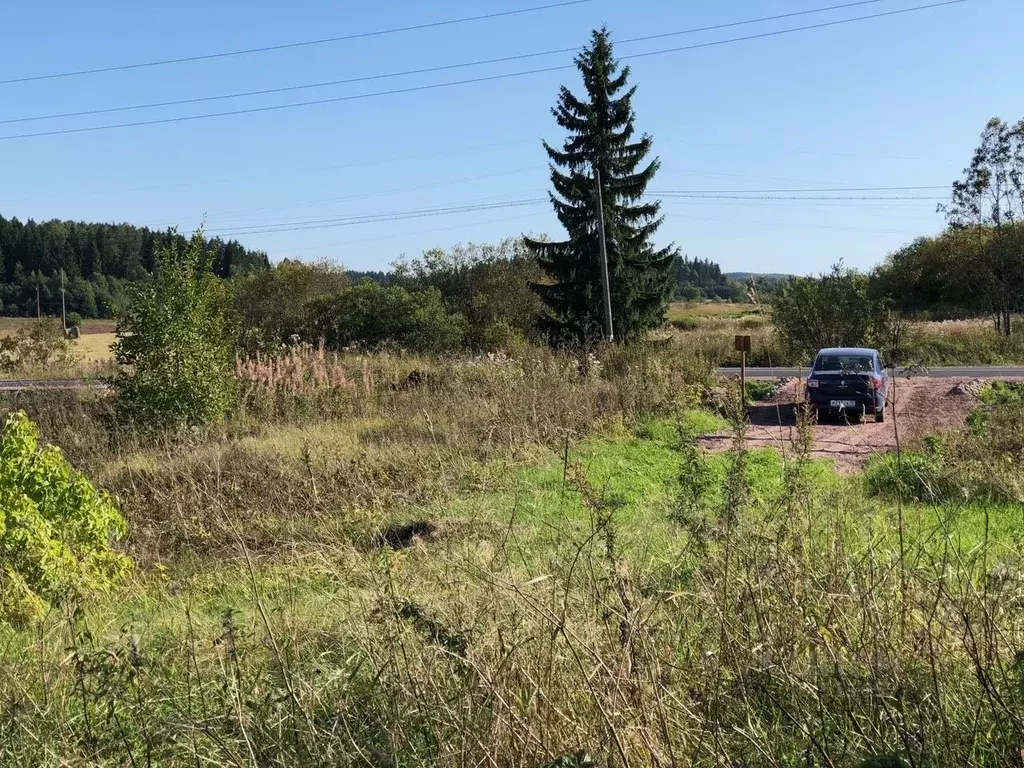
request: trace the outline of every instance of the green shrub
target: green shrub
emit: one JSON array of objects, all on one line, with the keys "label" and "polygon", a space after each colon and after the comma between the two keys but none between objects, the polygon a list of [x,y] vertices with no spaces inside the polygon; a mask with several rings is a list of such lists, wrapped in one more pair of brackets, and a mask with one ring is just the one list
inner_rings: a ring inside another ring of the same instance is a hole
[{"label": "green shrub", "polygon": [[[309,319],[309,302],[314,299],[335,294],[350,287],[352,281],[341,267],[326,261],[309,264],[286,258],[272,269],[252,272],[235,280],[234,307],[241,324],[240,338],[242,347],[249,352],[268,349],[275,350],[288,343],[293,335],[301,335]],[[316,339],[305,339],[315,344]]]},{"label": "green shrub", "polygon": [[868,345],[883,332],[881,307],[869,296],[867,276],[854,270],[844,269],[840,264],[833,267],[831,272],[817,277],[800,277],[786,285],[772,303],[772,320],[783,346],[797,357],[808,358],[824,347],[847,347]]},{"label": "green shrub", "polygon": [[759,329],[765,327],[766,323],[766,319],[758,315],[746,315],[740,319],[740,325],[742,329],[747,330]]},{"label": "green shrub", "polygon": [[488,352],[505,351],[521,347],[528,342],[522,332],[504,320],[498,320],[484,327],[480,335],[482,348]]},{"label": "green shrub", "polygon": [[931,501],[941,498],[946,484],[942,476],[941,465],[937,457],[923,452],[905,452],[900,456],[893,454],[885,454],[872,458],[865,471],[865,479],[870,492],[880,495],[925,501]]},{"label": "green shrub", "polygon": [[985,384],[980,393],[981,400],[988,405],[1001,405],[1024,404],[1024,382],[1014,382],[995,381]]},{"label": "green shrub", "polygon": [[0,439],[0,621],[21,623],[41,615],[53,604],[66,598],[106,588],[129,570],[131,563],[128,558],[109,549],[111,540],[125,535],[126,525],[113,499],[103,491],[99,491],[83,476],[70,466],[59,449],[50,445],[40,449],[38,429],[22,411],[9,416]]},{"label": "green shrub", "polygon": [[82,327],[83,319],[82,315],[76,312],[69,312],[66,316],[66,325],[68,328],[77,327]]},{"label": "green shrub", "polygon": [[701,323],[697,318],[689,316],[684,316],[671,320],[671,325],[678,330],[686,332],[687,331],[693,331],[698,329],[701,327]]},{"label": "green shrub", "polygon": [[447,313],[440,291],[434,289],[412,292],[398,286],[383,286],[370,282],[365,282],[334,295],[317,299],[310,303],[311,322],[306,334],[311,338],[323,338],[332,350],[354,345],[370,348],[392,345],[406,351],[429,353],[443,353],[459,348],[464,343],[468,325],[463,315]]},{"label": "green shrub", "polygon": [[764,400],[774,395],[779,391],[782,384],[778,381],[753,380],[745,382],[745,391],[747,402],[755,402]]},{"label": "green shrub", "polygon": [[0,371],[15,373],[28,373],[58,369],[70,366],[73,361],[71,349],[58,320],[51,318],[44,318],[30,323],[18,329],[14,336],[0,338]]},{"label": "green shrub", "polygon": [[157,251],[157,273],[154,281],[135,286],[124,313],[119,317],[115,355],[119,368],[117,383],[120,394],[118,402],[123,420],[137,427],[149,430],[170,430],[221,422],[234,398],[234,345],[236,330],[231,313],[231,297],[226,286],[213,272],[213,253],[208,249],[202,232],[198,231],[184,248],[174,239]]}]

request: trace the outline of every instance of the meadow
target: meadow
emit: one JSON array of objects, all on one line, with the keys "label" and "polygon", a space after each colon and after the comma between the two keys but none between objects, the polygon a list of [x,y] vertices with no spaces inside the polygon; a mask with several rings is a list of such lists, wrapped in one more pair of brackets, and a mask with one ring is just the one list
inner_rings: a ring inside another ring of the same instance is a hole
[{"label": "meadow", "polygon": [[[113,353],[112,348],[116,338],[114,320],[87,320],[82,323],[80,338],[68,341],[65,349],[54,355],[55,364],[34,363],[16,366],[9,370],[0,370],[0,380],[7,378],[87,378],[106,375],[112,372]],[[0,340],[17,337],[20,332],[24,333],[32,328],[36,320],[25,318],[0,317]],[[60,327],[60,318],[47,319],[59,333]],[[48,340],[46,344],[52,348],[55,342]]]},{"label": "meadow", "polygon": [[[535,348],[504,356],[436,360],[384,355],[326,355],[311,349],[239,364],[243,385],[228,423],[207,432],[154,440],[109,428],[110,395],[24,392],[5,396],[4,408],[23,408],[88,476],[117,495],[131,531],[124,547],[137,566],[129,581],[95,600],[63,604],[34,627],[0,629],[0,763],[14,765],[727,766],[1019,766],[1024,738],[1024,585],[1019,554],[1022,520],[1019,425],[904,447],[908,467],[929,451],[971,454],[973,474],[1017,478],[1000,492],[950,486],[922,501],[908,490],[901,462],[849,478],[810,458],[807,425],[798,430],[791,458],[745,446],[745,424],[735,404],[712,405],[716,382],[707,361],[676,340],[664,345],[602,350],[581,379],[579,361]],[[700,449],[698,435],[723,429],[735,434],[731,451],[711,454]]]},{"label": "meadow", "polygon": [[[669,333],[683,337],[681,343],[727,367],[739,366],[740,356],[734,349],[735,335],[751,335],[752,351],[748,356],[748,364],[760,367],[809,365],[810,361],[796,359],[785,350],[773,329],[769,308],[723,302],[690,302],[672,304],[668,317]],[[991,321],[984,319],[958,321],[908,321],[905,335],[901,342],[904,364],[912,366],[954,366],[1024,364],[1024,326],[1018,321],[1014,327],[1014,334],[1008,338],[999,334]]]}]

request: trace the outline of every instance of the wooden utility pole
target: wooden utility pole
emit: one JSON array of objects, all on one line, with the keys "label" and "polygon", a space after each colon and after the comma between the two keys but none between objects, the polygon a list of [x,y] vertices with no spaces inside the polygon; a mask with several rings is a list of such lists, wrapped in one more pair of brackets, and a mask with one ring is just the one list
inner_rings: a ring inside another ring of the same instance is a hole
[{"label": "wooden utility pole", "polygon": [[599,255],[601,271],[603,294],[603,300],[604,332],[606,341],[614,341],[614,336],[607,253],[606,235],[600,172],[595,164],[594,169],[595,190],[597,206],[597,221],[600,251]]},{"label": "wooden utility pole", "polygon": [[36,289],[37,297],[37,320],[41,318],[41,298],[39,276],[38,269],[35,274]]}]

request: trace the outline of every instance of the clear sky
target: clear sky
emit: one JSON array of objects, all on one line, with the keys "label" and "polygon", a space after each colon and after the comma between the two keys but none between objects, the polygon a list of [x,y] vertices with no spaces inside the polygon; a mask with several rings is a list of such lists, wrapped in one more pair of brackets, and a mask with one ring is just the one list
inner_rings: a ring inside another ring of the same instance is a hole
[{"label": "clear sky", "polygon": [[[489,242],[524,232],[561,234],[548,205],[509,207],[411,219],[313,228],[304,222],[523,200],[545,196],[548,183],[541,138],[559,143],[564,136],[549,114],[560,83],[581,89],[576,70],[562,70],[434,89],[249,114],[90,132],[10,139],[16,135],[320,100],[571,64],[570,53],[462,69],[221,101],[31,122],[5,122],[23,118],[292,86],[582,46],[593,27],[605,24],[621,40],[830,6],[844,0],[594,0],[558,9],[237,57],[0,85],[0,215],[119,222],[192,230],[204,217],[211,235],[303,222],[301,230],[237,235],[245,245],[266,249],[272,257],[330,258],[356,269],[383,269],[398,256],[463,241]],[[651,190],[723,191],[867,187],[948,187],[968,161],[986,120],[996,115],[1013,122],[1024,116],[1024,57],[1019,48],[1024,19],[1023,0],[967,0],[961,4],[713,47],[632,59],[639,130],[652,133],[663,167]],[[383,0],[377,3],[250,0],[150,2],[45,0],[23,3],[0,3],[0,80],[245,49],[414,25],[549,4],[558,0]],[[814,273],[839,260],[866,268],[914,237],[941,229],[935,199],[814,201],[667,199],[661,240],[676,242],[685,254],[717,261],[727,270]],[[620,57],[930,4],[936,0],[880,0],[845,10],[616,46]],[[852,196],[943,197],[945,189],[845,194]]]}]

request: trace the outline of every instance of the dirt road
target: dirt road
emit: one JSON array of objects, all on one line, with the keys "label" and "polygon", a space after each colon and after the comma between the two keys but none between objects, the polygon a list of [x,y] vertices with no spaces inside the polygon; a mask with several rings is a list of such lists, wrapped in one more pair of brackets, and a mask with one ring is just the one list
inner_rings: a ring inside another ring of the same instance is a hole
[{"label": "dirt road", "polygon": [[[895,450],[898,436],[901,445],[911,445],[925,436],[962,426],[971,410],[980,405],[976,395],[979,385],[978,379],[894,379],[890,386],[886,423],[875,423],[871,415],[862,421],[849,422],[834,420],[814,425],[813,457],[833,459],[839,471],[854,472],[862,468],[872,454]],[[750,411],[751,426],[747,438],[751,447],[773,447],[792,455],[796,428],[796,402],[802,401],[801,380],[791,378],[774,397],[756,404]],[[700,438],[703,445],[713,450],[726,450],[731,446],[732,436],[725,432]]]}]

